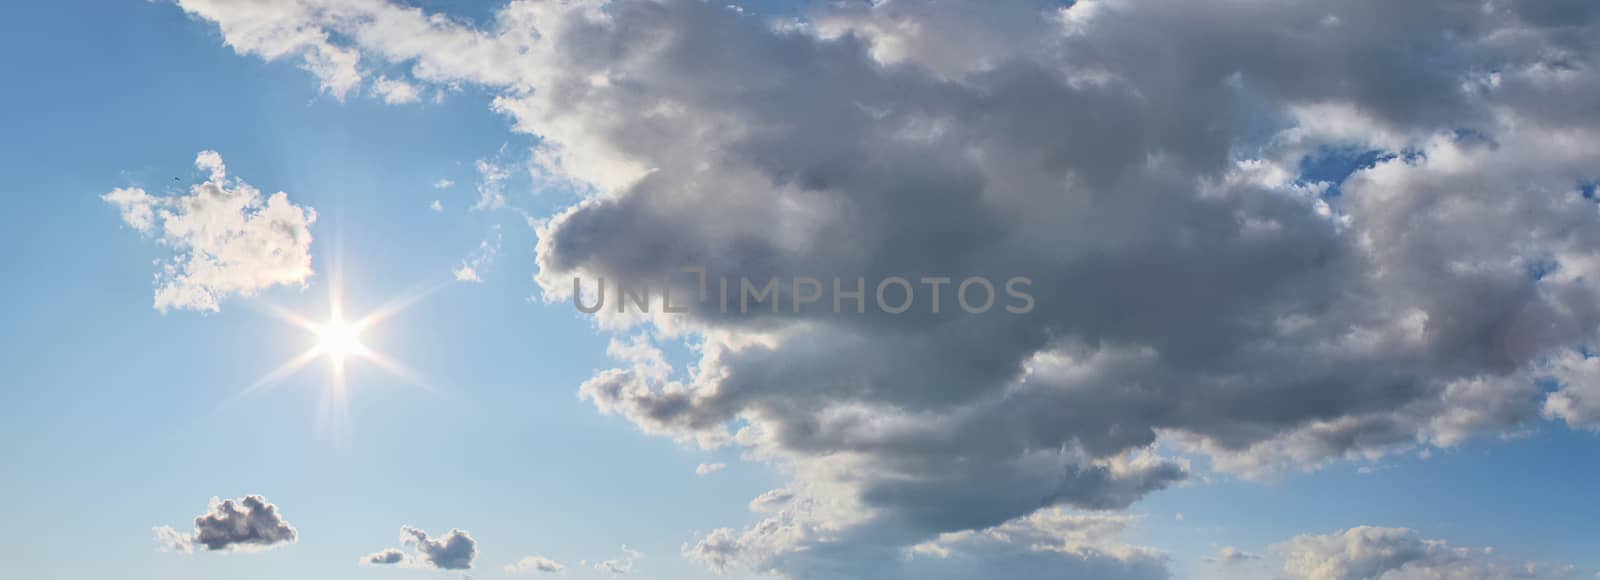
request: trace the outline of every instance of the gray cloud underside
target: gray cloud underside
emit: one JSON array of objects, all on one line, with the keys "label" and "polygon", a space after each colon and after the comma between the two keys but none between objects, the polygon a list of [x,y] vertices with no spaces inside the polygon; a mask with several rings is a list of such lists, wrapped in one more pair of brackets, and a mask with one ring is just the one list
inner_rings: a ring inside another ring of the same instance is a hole
[{"label": "gray cloud underside", "polygon": [[[648,340],[613,345],[624,366],[595,375],[581,395],[653,433],[714,445],[736,444],[793,469],[795,499],[754,527],[717,536],[726,563],[808,577],[866,577],[939,535],[995,528],[1054,505],[1113,511],[1185,478],[1184,463],[1149,451],[1158,440],[1208,459],[1213,468],[1252,475],[1522,428],[1543,416],[1589,429],[1600,415],[1600,385],[1585,350],[1600,323],[1600,213],[1579,187],[1600,177],[1600,76],[1595,72],[1600,12],[1591,1],[1189,2],[862,3],[827,6],[800,22],[775,23],[702,2],[510,3],[485,30],[388,4],[304,1],[272,13],[238,11],[232,2],[183,0],[184,9],[218,22],[236,49],[268,58],[298,54],[326,85],[345,77],[310,66],[333,37],[278,39],[273,30],[334,31],[364,58],[408,65],[419,83],[475,82],[502,91],[495,108],[544,141],[540,171],[594,186],[594,193],[541,228],[538,279],[550,299],[565,299],[574,274],[640,283],[703,265],[712,277],[1031,276],[1039,307],[1029,315],[724,315],[702,307],[686,317],[605,318],[613,328],[641,322],[703,340],[702,358],[686,378],[674,378]],[[1383,152],[1337,186],[1298,181],[1302,158],[1342,150]],[[1114,564],[1137,572],[1150,563],[1123,553]]]},{"label": "gray cloud underside", "polygon": [[167,549],[190,553],[196,545],[210,551],[239,550],[259,550],[297,542],[298,532],[280,513],[275,505],[258,495],[250,495],[241,499],[213,500],[209,511],[195,518],[193,532],[185,534],[166,527],[156,529],[157,538]]}]

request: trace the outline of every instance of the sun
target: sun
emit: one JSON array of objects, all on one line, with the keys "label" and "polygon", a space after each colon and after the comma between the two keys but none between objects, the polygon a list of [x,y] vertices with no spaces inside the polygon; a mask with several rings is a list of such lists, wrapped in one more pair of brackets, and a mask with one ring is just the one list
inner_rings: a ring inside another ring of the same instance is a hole
[{"label": "sun", "polygon": [[334,318],[316,327],[315,331],[318,341],[316,348],[317,352],[328,356],[336,361],[342,361],[346,356],[362,354],[366,350],[360,341],[360,334],[361,328],[357,325],[346,322],[339,318]]},{"label": "sun", "polygon": [[407,366],[366,345],[361,338],[375,326],[436,290],[440,285],[416,289],[386,302],[374,310],[352,320],[345,319],[340,286],[335,282],[330,289],[330,309],[326,321],[319,323],[297,313],[266,303],[259,304],[271,315],[306,330],[314,341],[312,346],[279,366],[236,395],[234,399],[251,395],[279,383],[321,357],[327,360],[331,371],[323,389],[330,398],[327,410],[337,414],[343,411],[346,390],[347,362],[360,362],[382,369],[416,386],[433,391],[431,386]]}]

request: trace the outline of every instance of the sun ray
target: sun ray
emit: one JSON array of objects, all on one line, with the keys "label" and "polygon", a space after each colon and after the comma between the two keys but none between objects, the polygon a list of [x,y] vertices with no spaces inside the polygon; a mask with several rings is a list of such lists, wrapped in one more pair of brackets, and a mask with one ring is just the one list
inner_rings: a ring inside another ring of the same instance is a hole
[{"label": "sun ray", "polygon": [[263,301],[250,304],[252,308],[279,319],[283,321],[306,330],[314,332],[317,326],[312,320],[276,304]]},{"label": "sun ray", "polygon": [[269,388],[299,372],[318,358],[327,358],[329,368],[318,406],[318,422],[322,430],[333,429],[343,432],[347,428],[349,395],[349,366],[354,360],[370,364],[432,394],[442,394],[440,390],[423,379],[421,374],[395,359],[366,346],[361,340],[361,335],[376,325],[410,307],[440,289],[444,284],[421,285],[384,303],[377,308],[352,321],[344,317],[345,307],[342,292],[342,279],[336,266],[329,276],[328,320],[321,322],[274,304],[263,301],[254,303],[253,307],[277,319],[307,331],[316,340],[312,347],[288,360],[219,405],[219,409]]},{"label": "sun ray", "polygon": [[373,326],[394,315],[406,309],[444,287],[447,283],[434,283],[436,284],[415,287],[409,291],[397,297],[386,302],[359,319],[353,324],[359,329],[364,329]]},{"label": "sun ray", "polygon": [[321,354],[317,349],[313,348],[306,351],[284,363],[264,376],[229,399],[229,403],[249,396],[260,390],[274,385],[292,375],[310,363]]},{"label": "sun ray", "polygon": [[368,350],[359,355],[363,360],[367,361],[397,377],[429,393],[442,396],[443,392],[429,384],[420,374],[398,361],[379,352]]}]

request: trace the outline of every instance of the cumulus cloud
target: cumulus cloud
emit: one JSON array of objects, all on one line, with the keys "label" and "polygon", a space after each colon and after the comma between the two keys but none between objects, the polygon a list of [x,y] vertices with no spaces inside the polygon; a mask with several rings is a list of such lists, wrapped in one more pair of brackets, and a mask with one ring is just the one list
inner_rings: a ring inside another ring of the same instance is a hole
[{"label": "cumulus cloud", "polygon": [[1417,580],[1441,578],[1456,578],[1484,580],[1535,579],[1576,579],[1584,576],[1570,566],[1555,566],[1507,560],[1496,556],[1493,550],[1455,547],[1444,541],[1424,539],[1414,530],[1363,526],[1331,534],[1298,536],[1276,548],[1284,560],[1283,577],[1293,580]]},{"label": "cumulus cloud", "polygon": [[361,562],[370,565],[398,565],[404,567],[446,570],[470,570],[477,555],[476,540],[467,532],[456,528],[437,538],[429,536],[425,531],[409,526],[402,526],[400,540],[403,547],[409,548],[411,552],[396,548],[389,548],[362,557]]},{"label": "cumulus cloud", "polygon": [[407,561],[407,555],[404,551],[393,548],[389,548],[363,557],[362,562],[366,564],[375,565],[387,565],[400,564]]},{"label": "cumulus cloud", "polygon": [[157,540],[165,550],[191,553],[198,547],[208,551],[258,551],[296,542],[298,538],[297,530],[285,520],[276,507],[261,496],[251,495],[238,500],[213,498],[208,512],[194,518],[194,532],[182,533],[171,527],[159,527],[154,529]]},{"label": "cumulus cloud", "polygon": [[464,570],[471,569],[477,552],[476,542],[467,531],[455,529],[437,538],[431,538],[426,532],[406,525],[402,530],[402,544],[414,549],[417,557],[415,559],[418,565],[432,567],[444,570]]},{"label": "cumulus cloud", "polygon": [[[1600,339],[1600,212],[1582,189],[1600,165],[1600,109],[1589,96],[1600,87],[1600,14],[1589,2],[1291,1],[1197,0],[819,3],[799,20],[776,24],[700,1],[511,2],[483,29],[394,3],[319,1],[316,10],[191,9],[218,23],[230,45],[260,56],[263,31],[302,31],[303,47],[342,38],[337,49],[408,66],[424,82],[476,83],[499,93],[493,107],[540,141],[539,169],[590,186],[581,200],[539,226],[537,279],[546,299],[568,300],[574,276],[639,286],[671,279],[681,297],[699,289],[679,268],[701,266],[708,278],[1030,276],[1038,307],[1026,315],[961,315],[946,292],[946,313],[834,315],[821,309],[729,315],[700,303],[684,315],[600,316],[602,326],[693,340],[699,357],[688,373],[674,373],[649,339],[612,348],[619,362],[579,386],[584,399],[652,434],[711,447],[734,445],[795,475],[790,503],[751,527],[703,537],[705,559],[800,577],[859,577],[901,566],[907,550],[948,536],[1025,524],[1057,507],[1115,511],[1184,480],[1190,469],[1171,453],[1205,455],[1213,468],[1257,477],[1516,431],[1542,416],[1586,426],[1593,416],[1582,364],[1550,363]],[[1047,563],[1004,543],[933,545],[971,558],[973,571]],[[481,168],[480,208],[504,205],[495,168]],[[1112,557],[1093,562],[1147,572],[1160,561]],[[1330,156],[1349,171],[1306,171]],[[1537,385],[1547,376],[1562,383],[1553,397]]]},{"label": "cumulus cloud", "polygon": [[540,556],[527,556],[515,563],[505,566],[504,571],[511,573],[560,573],[566,568],[556,561]]},{"label": "cumulus cloud", "polygon": [[1550,364],[1549,374],[1561,386],[1545,400],[1542,411],[1546,417],[1562,420],[1574,427],[1592,431],[1600,431],[1600,359],[1586,352],[1569,351],[1557,356]]},{"label": "cumulus cloud", "polygon": [[695,470],[696,475],[703,476],[711,474],[722,470],[726,468],[726,465],[721,463],[709,463],[711,464],[702,463],[697,466]]},{"label": "cumulus cloud", "polygon": [[636,561],[644,557],[643,553],[623,545],[621,549],[623,555],[619,558],[602,561],[594,564],[594,569],[616,576],[630,574],[634,569]]},{"label": "cumulus cloud", "polygon": [[140,188],[118,188],[101,197],[118,208],[125,223],[170,249],[175,256],[161,264],[157,277],[154,307],[163,312],[173,309],[218,311],[220,301],[234,295],[247,296],[276,285],[302,284],[312,275],[310,227],[316,222],[316,211],[290,202],[286,193],[278,192],[264,198],[261,192],[238,178],[229,179],[222,157],[214,151],[203,151],[196,157],[195,166],[209,173],[206,181],[191,187],[187,195],[155,196]]}]

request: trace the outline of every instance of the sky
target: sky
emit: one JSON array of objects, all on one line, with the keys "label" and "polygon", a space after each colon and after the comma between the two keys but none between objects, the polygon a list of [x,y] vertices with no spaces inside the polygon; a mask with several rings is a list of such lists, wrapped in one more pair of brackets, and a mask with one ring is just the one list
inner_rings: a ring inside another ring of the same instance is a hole
[{"label": "sky", "polygon": [[[0,23],[0,60],[12,81],[0,95],[0,185],[7,284],[0,287],[0,537],[8,576],[55,579],[376,578],[1282,578],[1286,579],[1589,578],[1600,574],[1600,358],[1600,209],[1591,192],[1600,178],[1600,8],[1583,0],[1260,2],[1254,0],[906,1],[853,2],[241,0],[62,1],[12,5]],[[778,280],[775,309],[728,310],[704,299],[673,312],[575,308],[573,280],[695,294],[687,268],[734,282]],[[997,306],[976,313],[959,302],[971,277],[993,281]],[[882,281],[897,276],[914,298],[907,312],[885,310]],[[826,307],[859,277],[862,311]],[[818,301],[802,309],[800,279],[817,279]],[[950,279],[937,303],[927,278]]]}]

